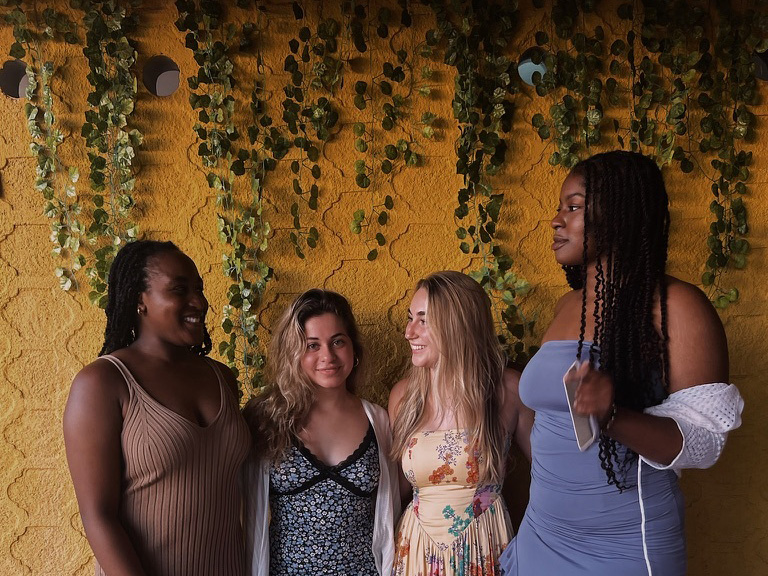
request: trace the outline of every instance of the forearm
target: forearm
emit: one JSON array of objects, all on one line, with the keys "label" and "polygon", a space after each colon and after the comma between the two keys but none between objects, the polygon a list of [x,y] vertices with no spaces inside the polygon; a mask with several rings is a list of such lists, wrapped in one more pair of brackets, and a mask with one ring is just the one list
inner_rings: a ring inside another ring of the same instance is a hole
[{"label": "forearm", "polygon": [[618,407],[613,422],[606,424],[607,428],[602,432],[647,459],[660,464],[667,465],[671,464],[683,448],[683,438],[676,422],[671,418],[655,416]]},{"label": "forearm", "polygon": [[133,545],[123,527],[117,519],[83,514],[82,518],[88,541],[103,571],[110,576],[146,576],[146,573],[142,567]]}]

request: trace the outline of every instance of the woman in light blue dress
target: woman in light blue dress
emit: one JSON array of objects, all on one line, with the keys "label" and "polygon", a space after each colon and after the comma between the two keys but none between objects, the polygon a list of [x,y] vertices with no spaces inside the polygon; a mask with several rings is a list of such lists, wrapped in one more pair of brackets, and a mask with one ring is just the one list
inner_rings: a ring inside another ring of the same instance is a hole
[{"label": "woman in light blue dress", "polygon": [[[669,220],[667,193],[659,170],[653,161],[633,152],[611,152],[594,156],[577,165],[562,185],[558,209],[552,221],[554,232],[553,250],[573,290],[560,299],[540,349],[523,372],[520,383],[520,400],[536,412],[531,438],[532,461],[530,499],[520,530],[502,555],[502,569],[507,576],[639,576],[643,575],[682,576],[686,573],[683,502],[677,479],[681,468],[711,466],[718,458],[728,431],[740,425],[741,399],[733,385],[728,385],[728,356],[724,329],[710,302],[698,288],[665,274]],[[578,415],[593,417],[597,429],[595,442],[580,452],[562,381],[573,361],[582,360],[573,377],[579,382],[572,410]]]}]

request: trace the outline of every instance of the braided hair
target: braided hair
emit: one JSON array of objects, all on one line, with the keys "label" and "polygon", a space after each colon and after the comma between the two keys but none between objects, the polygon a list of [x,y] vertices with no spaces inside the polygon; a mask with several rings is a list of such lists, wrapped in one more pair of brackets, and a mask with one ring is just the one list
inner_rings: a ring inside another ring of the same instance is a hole
[{"label": "braided hair", "polygon": [[[594,242],[595,274],[594,334],[589,351],[589,363],[613,378],[615,405],[638,411],[659,404],[669,393],[669,371],[665,273],[669,228],[668,197],[660,170],[655,162],[639,153],[623,151],[614,151],[595,155],[577,164],[571,172],[583,177],[586,195],[584,225],[583,266],[566,267],[566,278],[573,289],[586,287],[588,242]],[[626,472],[637,455],[629,449],[620,454],[616,440],[602,435],[599,442],[599,457],[609,483],[622,490],[626,487]],[[582,305],[578,352],[581,359],[585,338],[587,306],[586,290],[582,290]],[[661,333],[654,326],[654,305],[658,294],[661,307]]]},{"label": "braided hair", "polygon": [[[147,240],[138,240],[122,247],[116,255],[110,267],[108,278],[108,300],[105,312],[107,319],[104,343],[99,354],[101,356],[128,346],[134,342],[138,334],[139,323],[137,310],[140,294],[147,290],[147,269],[149,259],[160,254],[180,250],[170,241],[162,242]],[[212,347],[211,338],[205,326],[203,344],[190,348],[194,353],[202,356],[208,354]]]}]

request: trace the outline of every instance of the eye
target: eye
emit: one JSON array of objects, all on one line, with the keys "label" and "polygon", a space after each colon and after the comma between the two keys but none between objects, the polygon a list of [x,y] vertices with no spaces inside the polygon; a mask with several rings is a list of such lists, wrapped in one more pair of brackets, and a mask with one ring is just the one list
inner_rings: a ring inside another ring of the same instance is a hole
[{"label": "eye", "polygon": [[345,340],[341,338],[334,340],[332,344],[336,347],[340,347],[345,345]]},{"label": "eye", "polygon": [[319,344],[313,342],[307,344],[307,349],[313,351],[319,349]]},{"label": "eye", "polygon": [[567,208],[569,212],[573,212],[577,210],[582,208],[582,206],[580,205],[569,205]]}]

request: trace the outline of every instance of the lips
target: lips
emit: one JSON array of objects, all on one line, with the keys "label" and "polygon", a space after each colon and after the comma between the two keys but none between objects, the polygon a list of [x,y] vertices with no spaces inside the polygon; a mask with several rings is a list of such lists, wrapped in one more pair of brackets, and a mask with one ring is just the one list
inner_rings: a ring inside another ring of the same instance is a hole
[{"label": "lips", "polygon": [[566,244],[568,243],[568,240],[564,238],[555,236],[553,240],[552,248],[553,252],[558,250]]},{"label": "lips", "polygon": [[340,367],[341,366],[334,366],[330,367],[320,368],[316,369],[316,371],[322,374],[324,374],[329,375],[334,374],[339,371]]}]

